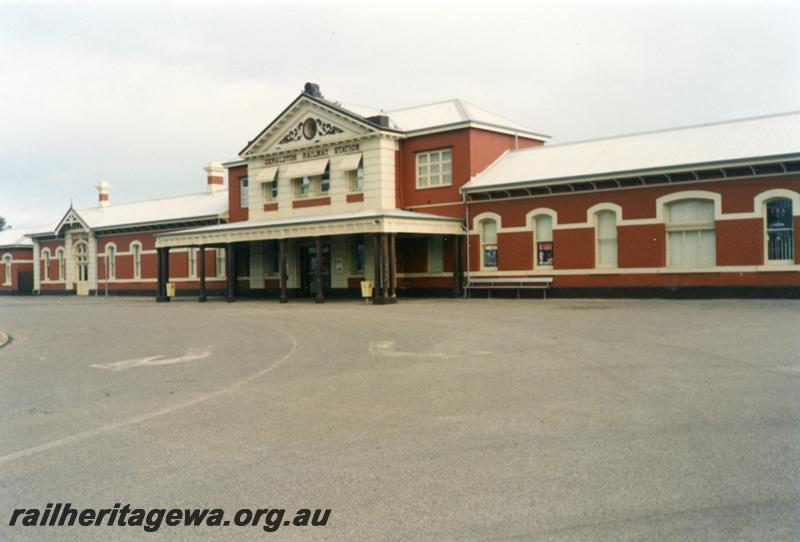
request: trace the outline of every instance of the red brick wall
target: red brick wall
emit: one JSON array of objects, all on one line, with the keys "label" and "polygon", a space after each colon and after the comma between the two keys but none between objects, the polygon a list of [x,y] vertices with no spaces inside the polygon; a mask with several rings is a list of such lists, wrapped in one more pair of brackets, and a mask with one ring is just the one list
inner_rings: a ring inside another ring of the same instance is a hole
[{"label": "red brick wall", "polygon": [[[241,193],[240,186],[240,179],[248,175],[248,170],[246,165],[234,167],[228,169],[229,197],[229,222],[236,222],[248,220],[249,210],[240,206],[240,197]],[[254,187],[250,185],[249,190],[252,195]]]},{"label": "red brick wall", "polygon": [[[533,237],[531,232],[522,232],[502,233],[498,233],[498,266],[505,270],[530,270],[533,266]],[[477,269],[480,265],[480,260],[476,260],[476,265],[472,268]],[[478,250],[477,257],[480,258],[480,250]],[[481,237],[477,236],[479,243]]]},{"label": "red brick wall", "polygon": [[[473,176],[487,168],[506,150],[514,148],[515,140],[513,136],[471,128],[410,138],[400,142],[400,149],[396,155],[397,207],[404,208],[424,205],[452,203],[452,206],[425,208],[425,212],[447,216],[463,218],[464,214],[460,189]],[[416,189],[416,153],[446,148],[452,149],[452,186]],[[542,141],[520,138],[518,144],[520,148],[541,145]]]},{"label": "red brick wall", "polygon": [[724,220],[716,221],[716,253],[717,265],[723,266],[728,265],[760,265],[764,263],[764,223],[762,219],[732,220]]},{"label": "red brick wall", "polygon": [[[502,228],[527,228],[525,215],[537,208],[550,208],[558,214],[557,225],[587,223],[587,209],[599,203],[613,203],[621,206],[623,220],[656,219],[656,199],[674,192],[701,190],[721,194],[723,213],[754,213],[754,200],[757,194],[780,187],[800,193],[800,175],[767,178],[684,184],[600,192],[569,194],[501,201],[478,202],[470,204],[470,219],[483,212],[492,212],[501,215]],[[715,285],[772,284],[770,277],[774,277],[776,284],[787,281],[800,285],[800,272],[754,272],[737,273],[744,278],[733,280],[724,273],[667,273],[632,275],[559,275],[556,285]],[[760,218],[716,220],[717,266],[754,266],[764,264],[764,221]],[[664,223],[619,225],[617,232],[618,268],[663,268],[666,264],[666,233]],[[595,232],[593,227],[554,229],[554,269],[589,269],[595,267]],[[499,271],[528,271],[533,269],[532,236],[529,232],[504,232],[498,233]],[[470,240],[471,271],[480,270],[479,236],[473,235]],[[795,217],[796,264],[800,262],[800,217]]]},{"label": "red brick wall", "polygon": [[554,248],[553,255],[553,267],[556,269],[582,269],[593,268],[595,265],[594,232],[594,228],[582,228],[578,229],[554,230],[553,235]]},{"label": "red brick wall", "polygon": [[[7,293],[16,292],[18,285],[18,273],[21,271],[33,271],[33,266],[32,262],[33,254],[32,249],[23,248],[7,249],[0,248],[0,293]],[[4,285],[6,267],[2,257],[9,253],[12,257],[11,270],[11,285]]]},{"label": "red brick wall", "polygon": [[653,224],[651,225],[641,225],[619,226],[617,230],[618,242],[618,267],[623,268],[650,267],[663,267],[666,263],[666,251],[665,228],[663,224]]}]

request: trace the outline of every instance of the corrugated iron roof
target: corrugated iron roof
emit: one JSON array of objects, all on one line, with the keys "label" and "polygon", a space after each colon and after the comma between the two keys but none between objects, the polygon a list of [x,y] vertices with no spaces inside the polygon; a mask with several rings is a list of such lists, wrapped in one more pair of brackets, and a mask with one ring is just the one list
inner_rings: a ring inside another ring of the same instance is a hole
[{"label": "corrugated iron roof", "polygon": [[[178,222],[209,217],[219,216],[226,212],[228,207],[228,192],[226,188],[212,193],[203,193],[157,199],[130,203],[114,204],[104,207],[95,207],[73,210],[91,230],[167,222]],[[32,234],[43,234],[54,233],[58,223],[31,231]]]},{"label": "corrugated iron roof", "polygon": [[479,174],[464,186],[464,191],[475,191],[510,185],[539,184],[558,180],[620,176],[632,172],[680,169],[713,164],[736,163],[744,161],[800,154],[800,111],[775,115],[578,142],[543,146],[526,149],[509,151],[483,172]]}]

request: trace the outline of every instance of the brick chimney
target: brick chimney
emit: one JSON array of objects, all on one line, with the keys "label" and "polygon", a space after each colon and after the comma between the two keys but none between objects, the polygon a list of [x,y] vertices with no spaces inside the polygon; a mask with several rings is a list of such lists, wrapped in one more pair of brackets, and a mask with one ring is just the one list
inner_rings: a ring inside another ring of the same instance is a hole
[{"label": "brick chimney", "polygon": [[112,186],[108,183],[104,181],[99,184],[95,187],[98,191],[98,202],[100,207],[105,207],[110,204],[109,199],[109,190]]},{"label": "brick chimney", "polygon": [[207,193],[213,193],[224,188],[224,180],[225,168],[221,163],[213,162],[204,167],[207,174]]}]

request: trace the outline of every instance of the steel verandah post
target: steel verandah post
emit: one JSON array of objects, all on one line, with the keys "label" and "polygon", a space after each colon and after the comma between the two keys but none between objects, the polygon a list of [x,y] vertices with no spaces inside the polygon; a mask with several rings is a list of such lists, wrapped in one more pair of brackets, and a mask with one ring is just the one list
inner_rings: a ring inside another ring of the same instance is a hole
[{"label": "steel verandah post", "polygon": [[236,271],[235,258],[235,251],[233,243],[227,243],[225,248],[226,254],[227,290],[227,302],[235,302]]},{"label": "steel verandah post", "polygon": [[382,233],[376,233],[373,238],[373,269],[374,273],[373,298],[373,304],[383,304],[384,300],[382,297],[382,283],[383,273],[382,269],[383,265],[382,260]]},{"label": "steel verandah post", "polygon": [[389,236],[392,234],[382,234],[381,245],[381,269],[382,279],[381,283],[382,289],[382,298],[385,303],[392,303],[389,294]]},{"label": "steel verandah post", "polygon": [[207,302],[206,285],[206,276],[205,253],[205,246],[201,245],[198,250],[199,266],[199,293],[198,302]]},{"label": "steel verandah post", "polygon": [[389,298],[391,303],[397,303],[396,288],[396,232],[389,235],[389,253],[388,257],[389,261]]},{"label": "steel verandah post", "polygon": [[279,303],[288,303],[287,288],[287,264],[286,243],[286,239],[279,239],[279,272],[280,294]]},{"label": "steel verandah post", "polygon": [[325,302],[323,290],[322,257],[322,251],[321,238],[316,236],[315,240],[316,262],[316,275],[317,289],[315,303],[323,303]]},{"label": "steel verandah post", "polygon": [[164,292],[163,285],[163,275],[164,271],[163,266],[163,248],[157,248],[156,252],[157,258],[157,289],[156,302],[164,302],[163,296]]}]

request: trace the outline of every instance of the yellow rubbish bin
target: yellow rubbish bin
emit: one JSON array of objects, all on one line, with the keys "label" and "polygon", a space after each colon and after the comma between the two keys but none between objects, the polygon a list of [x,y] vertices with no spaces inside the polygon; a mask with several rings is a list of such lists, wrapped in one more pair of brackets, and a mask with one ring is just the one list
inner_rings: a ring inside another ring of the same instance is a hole
[{"label": "yellow rubbish bin", "polygon": [[372,281],[361,281],[360,284],[362,297],[368,299],[372,297],[373,293],[373,285]]},{"label": "yellow rubbish bin", "polygon": [[166,285],[166,293],[167,297],[175,297],[176,288],[176,284],[173,282],[168,282]]}]

